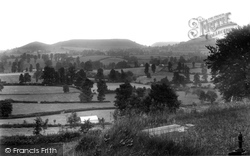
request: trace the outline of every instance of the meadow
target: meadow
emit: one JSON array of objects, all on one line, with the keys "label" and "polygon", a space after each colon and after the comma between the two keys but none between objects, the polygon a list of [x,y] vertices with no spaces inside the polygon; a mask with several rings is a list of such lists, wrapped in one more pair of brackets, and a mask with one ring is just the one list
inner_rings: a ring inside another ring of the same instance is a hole
[{"label": "meadow", "polygon": [[115,63],[118,64],[116,63],[123,61],[127,61],[121,58],[111,57],[107,57],[109,58],[106,58],[99,61],[105,65],[109,65],[111,63]]}]

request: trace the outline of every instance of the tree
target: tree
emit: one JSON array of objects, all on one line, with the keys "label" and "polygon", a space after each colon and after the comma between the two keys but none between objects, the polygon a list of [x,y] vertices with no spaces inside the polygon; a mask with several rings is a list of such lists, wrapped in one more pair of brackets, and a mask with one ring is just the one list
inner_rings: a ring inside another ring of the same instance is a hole
[{"label": "tree", "polygon": [[45,66],[53,67],[52,66],[52,61],[50,60],[46,60],[45,62]]},{"label": "tree", "polygon": [[129,103],[129,100],[127,100],[131,97],[133,90],[133,88],[130,83],[126,82],[125,83],[120,85],[120,87],[116,89],[116,97],[115,95],[116,100],[113,102],[116,104],[114,104],[117,109],[123,114],[126,109]]},{"label": "tree", "polygon": [[206,96],[208,101],[209,100],[211,103],[212,104],[218,97],[216,93],[217,92],[212,91],[208,90],[210,91],[207,91]]},{"label": "tree", "polygon": [[127,75],[121,68],[121,74],[120,78],[121,76],[121,81],[124,82],[126,81]]},{"label": "tree", "polygon": [[170,62],[168,62],[168,71],[171,72],[172,70],[172,63]]},{"label": "tree", "polygon": [[41,78],[44,79],[42,83],[46,85],[53,85],[55,82],[55,71],[53,67],[46,66],[44,69],[43,74]]},{"label": "tree", "polygon": [[89,118],[88,120],[85,120],[83,124],[81,124],[79,131],[83,133],[86,133],[93,127],[95,126],[90,122]]},{"label": "tree", "polygon": [[180,56],[179,61],[179,62],[184,63],[186,62],[185,58],[182,56]]},{"label": "tree", "polygon": [[36,70],[39,71],[40,69],[40,64],[38,63],[36,63]]},{"label": "tree", "polygon": [[113,82],[117,80],[116,73],[117,72],[113,69],[111,69],[110,72],[109,77],[110,81],[114,81]]},{"label": "tree", "polygon": [[85,63],[83,62],[80,63],[80,68],[83,69],[85,68]]},{"label": "tree", "polygon": [[180,73],[182,69],[182,65],[181,62],[178,62],[178,64],[177,69],[179,73]]},{"label": "tree", "polygon": [[66,82],[65,70],[62,66],[58,71],[59,75],[59,80],[61,84],[67,83]]},{"label": "tree", "polygon": [[156,65],[154,64],[152,64],[151,69],[154,74],[156,70]]},{"label": "tree", "polygon": [[193,60],[192,65],[194,69],[195,67],[195,62]]},{"label": "tree", "polygon": [[70,66],[68,69],[66,76],[67,74],[67,83],[71,85],[72,84],[74,83],[74,80],[76,76],[76,70],[74,66]]},{"label": "tree", "polygon": [[26,83],[27,82],[31,82],[31,75],[30,77],[29,73],[25,73],[24,76],[24,82]]},{"label": "tree", "polygon": [[192,81],[194,81],[194,85],[197,86],[199,83],[200,85],[200,77],[198,73],[197,72],[194,76],[194,80]]},{"label": "tree", "polygon": [[64,66],[62,64],[61,62],[57,62],[55,68],[56,72],[57,71]]},{"label": "tree", "polygon": [[201,90],[200,90],[199,94],[198,98],[199,96],[199,100],[203,101],[202,102],[206,100],[207,97],[205,91]]},{"label": "tree", "polygon": [[23,74],[20,74],[19,79],[19,83],[22,84],[26,81],[25,80]]},{"label": "tree", "polygon": [[81,86],[81,89],[82,93],[80,93],[79,97],[81,102],[89,102],[91,101],[93,97],[93,92],[92,94],[91,88],[92,88],[94,83],[92,81],[88,79],[86,79]]},{"label": "tree", "polygon": [[80,64],[80,59],[79,55],[76,59],[77,68],[79,68]]},{"label": "tree", "polygon": [[98,94],[97,99],[99,100],[97,101],[101,101],[105,100],[105,93],[107,90],[108,89],[105,81],[101,79],[99,79],[97,83],[97,86],[98,90],[97,88]]},{"label": "tree", "polygon": [[71,114],[67,119],[67,124],[68,122],[71,128],[73,128],[71,127],[75,128],[78,122],[79,124],[80,120],[80,117],[78,117],[76,112],[72,112]]},{"label": "tree", "polygon": [[167,85],[170,85],[170,83],[167,77],[167,75],[165,78],[161,79],[161,83],[163,83]]},{"label": "tree", "polygon": [[33,78],[37,79],[36,80],[37,83],[39,78],[40,79],[42,77],[43,73],[41,70],[37,70],[33,75]]},{"label": "tree", "polygon": [[31,64],[30,63],[29,72],[32,72],[33,70],[33,65]]},{"label": "tree", "polygon": [[118,62],[115,66],[116,69],[127,68],[128,68],[128,65],[126,61],[122,61]]},{"label": "tree", "polygon": [[85,61],[84,68],[86,71],[92,71],[93,70],[92,67],[92,61],[90,60],[86,62]]},{"label": "tree", "polygon": [[23,67],[24,63],[23,60],[20,60],[17,64],[17,70],[18,72],[22,72],[23,71]]},{"label": "tree", "polygon": [[185,68],[184,74],[186,78],[186,82],[190,82],[190,69],[187,65],[183,68]]},{"label": "tree", "polygon": [[100,67],[97,71],[97,75],[96,73],[95,78],[96,80],[100,79],[104,79],[103,69],[101,68]]},{"label": "tree", "polygon": [[3,88],[4,90],[4,86],[2,82],[1,83],[1,78],[0,81],[0,92],[1,92]]},{"label": "tree", "polygon": [[41,117],[35,117],[37,118],[33,120],[35,120],[35,126],[33,132],[33,134],[38,135],[40,135],[40,133],[42,130],[43,125],[43,121],[42,121]]},{"label": "tree", "polygon": [[208,78],[207,72],[207,68],[203,67],[202,70],[202,77],[206,83],[207,82],[208,82],[207,78]]},{"label": "tree", "polygon": [[145,65],[144,73],[147,75],[149,72],[149,64],[147,62]]},{"label": "tree", "polygon": [[38,56],[36,55],[34,55],[34,62],[35,64],[38,58]]},{"label": "tree", "polygon": [[12,65],[11,70],[14,74],[17,70],[17,62],[13,62]]},{"label": "tree", "polygon": [[7,100],[1,100],[0,103],[0,116],[5,117],[9,117],[9,116],[12,112],[13,108],[11,102]]},{"label": "tree", "polygon": [[174,85],[178,87],[181,85],[184,86],[186,85],[185,77],[181,75],[177,72],[174,72],[173,79],[172,78],[172,83],[176,84]]},{"label": "tree", "polygon": [[76,81],[74,83],[75,86],[81,87],[82,83],[84,82],[87,77],[86,78],[86,74],[82,68],[81,70],[76,73]]},{"label": "tree", "polygon": [[210,51],[209,55],[205,61],[209,69],[211,69],[213,83],[214,83],[221,93],[226,101],[230,101],[231,97],[235,97],[236,99],[240,99],[244,97],[249,97],[250,93],[250,84],[249,86],[250,79],[249,74],[250,68],[250,64],[249,60],[250,58],[249,51],[250,41],[249,43],[250,37],[250,25],[246,25],[248,26],[241,27],[237,29],[234,29],[230,32],[227,35],[224,39],[220,39],[216,41],[216,47],[211,46],[207,46],[208,50]]},{"label": "tree", "polygon": [[163,111],[167,108],[172,112],[176,112],[176,111],[179,107],[180,106],[180,102],[178,100],[178,96],[174,90],[169,86],[165,84],[155,84],[151,85],[151,90],[149,94],[149,96],[151,99],[151,111]]},{"label": "tree", "polygon": [[63,84],[63,89],[64,93],[68,93],[69,91],[69,87],[66,83],[64,86]]}]

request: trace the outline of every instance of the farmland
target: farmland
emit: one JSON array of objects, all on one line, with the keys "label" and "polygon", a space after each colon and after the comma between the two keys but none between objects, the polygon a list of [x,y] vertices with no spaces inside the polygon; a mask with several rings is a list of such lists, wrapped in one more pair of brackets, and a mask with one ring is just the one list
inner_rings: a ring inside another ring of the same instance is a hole
[{"label": "farmland", "polygon": [[[38,113],[48,112],[55,111],[60,111],[76,109],[90,108],[113,107],[116,94],[110,93],[105,95],[105,101],[110,101],[105,103],[80,103],[79,97],[80,91],[74,88],[70,88],[68,93],[64,93],[62,86],[32,86],[26,85],[24,86],[4,86],[4,89],[0,93],[1,99],[12,99],[21,102],[17,103],[13,103],[13,108],[12,115],[16,115]],[[151,88],[150,84],[155,81],[159,81],[167,76],[170,81],[171,81],[173,77],[173,73],[168,71],[168,68],[165,66],[157,66],[155,74],[152,72],[150,67],[149,71],[151,75],[151,78],[146,77],[144,71],[145,67],[129,68],[124,68],[123,71],[125,72],[130,71],[138,78],[130,84],[136,88],[140,87]],[[195,103],[199,105],[195,108],[198,110],[202,110],[208,107],[206,106],[200,106],[198,96],[190,93],[187,94],[183,91],[177,91],[178,98],[181,102],[181,109],[189,111],[193,108],[186,108],[185,105],[189,105]],[[114,110],[95,110],[87,111],[77,111],[77,115],[80,116],[96,115],[101,118],[103,117],[106,122],[113,122],[113,115]],[[84,57],[80,57],[80,61],[86,61],[90,60],[94,61],[99,60],[106,65],[112,62],[116,62],[123,61],[123,59],[114,57],[100,56],[88,56]],[[70,113],[63,113],[59,114],[40,116],[44,120],[49,119],[49,123],[53,124],[56,119],[56,123],[65,124],[67,123],[66,119],[69,117]],[[17,123],[21,124],[25,121],[33,124],[35,117],[22,117],[24,118],[8,119],[1,119],[0,124],[12,124]],[[8,83],[19,83],[19,75],[22,73],[5,73],[0,75],[0,79]],[[195,68],[193,68],[191,63],[186,63],[190,68],[190,79],[193,80],[194,73],[201,73],[200,64],[196,62]],[[119,87],[122,83],[115,83],[107,82],[108,90],[114,90]],[[97,86],[95,82],[92,89],[91,89],[94,94],[92,101],[97,101]],[[30,134],[30,129],[20,129],[21,133]],[[6,129],[2,129],[2,133],[5,135],[10,135]],[[104,70],[104,75],[108,75],[110,72],[110,70]],[[22,101],[34,101],[37,103],[30,103],[28,102],[22,103]],[[42,60],[37,59],[37,62],[41,61],[41,65],[44,65]],[[35,82],[35,78],[31,78],[31,83]],[[43,101],[52,102],[54,103],[42,103]],[[92,73],[97,73],[97,71],[93,69]],[[212,87],[211,83],[203,84],[203,86],[210,84]],[[30,72],[30,74],[32,77],[34,72]],[[178,66],[174,65],[173,67],[174,69]],[[192,84],[187,84],[191,88]],[[115,69],[116,71],[120,71],[120,69]],[[37,82],[41,83],[42,79]],[[190,89],[191,93],[194,89]],[[16,134],[17,131],[11,133]],[[209,89],[204,89],[205,92]],[[148,59],[147,57],[142,59]],[[35,61],[31,59],[31,62]],[[53,66],[55,63],[53,60]],[[218,99],[221,99],[220,95]],[[49,132],[54,130],[48,130]],[[209,78],[211,77],[209,74]]]},{"label": "farmland", "polygon": [[[4,90],[0,94],[2,99],[10,99],[22,101],[36,101],[39,103],[13,103],[13,110],[12,114],[26,114],[30,113],[41,112],[61,110],[82,108],[101,107],[112,107],[114,103],[115,98],[115,94],[106,94],[105,100],[110,101],[109,103],[104,103],[100,104],[96,103],[65,103],[61,104],[57,103],[49,104],[42,104],[38,102],[45,101],[69,101],[67,102],[79,101],[79,91],[73,88],[71,88],[69,93],[63,93],[62,87],[34,86],[5,86]],[[191,94],[185,95],[185,91],[178,91],[177,93],[179,96],[179,100],[181,100],[183,105],[190,104],[194,102],[199,102],[197,96]],[[119,87],[120,83],[108,83],[108,87],[110,90],[114,90]],[[138,84],[132,83],[132,86],[149,88],[149,85]],[[94,94],[93,101],[97,101],[97,94]],[[92,91],[96,90],[96,83],[92,89]]]}]

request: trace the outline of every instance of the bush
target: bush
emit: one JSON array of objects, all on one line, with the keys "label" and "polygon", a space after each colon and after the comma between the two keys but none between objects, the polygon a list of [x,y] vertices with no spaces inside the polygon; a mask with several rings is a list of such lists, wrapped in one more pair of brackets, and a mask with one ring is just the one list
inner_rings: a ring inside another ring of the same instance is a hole
[{"label": "bush", "polygon": [[210,91],[207,91],[206,96],[207,96],[207,100],[208,100],[212,103],[210,104],[214,103],[214,102],[217,98],[218,97],[216,93],[217,92],[212,91],[208,90]]},{"label": "bush", "polygon": [[70,127],[71,127],[75,128],[80,121],[80,117],[78,117],[76,112],[72,112],[71,114],[67,119],[67,123],[69,123]]},{"label": "bush", "polygon": [[75,149],[76,153],[86,153],[84,154],[88,153],[85,151],[90,151],[94,149],[98,143],[99,141],[99,136],[93,135],[84,135],[77,145]]},{"label": "bush", "polygon": [[68,93],[69,91],[69,86],[67,85],[63,85],[63,89],[64,93]]},{"label": "bush", "polygon": [[8,100],[6,100],[2,101],[4,100],[0,101],[0,116],[3,117],[9,117],[9,116],[12,112],[12,108],[13,110],[11,102]]},{"label": "bush", "polygon": [[89,121],[91,120],[86,120],[86,122],[85,120],[83,124],[81,124],[80,129],[79,131],[83,133],[87,133],[94,125]]}]

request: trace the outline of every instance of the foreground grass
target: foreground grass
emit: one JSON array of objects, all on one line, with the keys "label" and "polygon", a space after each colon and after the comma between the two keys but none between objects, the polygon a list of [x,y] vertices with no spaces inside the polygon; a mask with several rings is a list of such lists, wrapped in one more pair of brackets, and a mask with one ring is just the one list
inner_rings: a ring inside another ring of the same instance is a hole
[{"label": "foreground grass", "polygon": [[[226,155],[230,152],[238,147],[238,142],[237,137],[240,131],[243,135],[244,139],[243,148],[247,150],[250,148],[250,134],[249,128],[250,124],[249,120],[250,114],[250,107],[246,104],[238,104],[232,103],[221,106],[213,106],[201,113],[195,112],[187,114],[187,113],[180,112],[175,115],[170,115],[166,113],[144,117],[140,116],[135,116],[118,120],[111,129],[97,136],[89,136],[80,141],[75,150],[76,150],[77,155],[100,155],[105,156],[120,155],[118,156],[137,155],[159,156],[166,155]],[[184,133],[171,133],[153,137],[141,132],[141,130],[146,128],[172,124],[173,123],[183,125],[188,123],[195,124],[194,128],[191,129]]]}]

